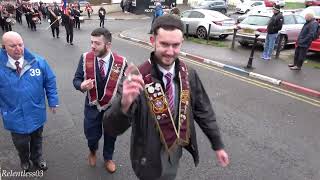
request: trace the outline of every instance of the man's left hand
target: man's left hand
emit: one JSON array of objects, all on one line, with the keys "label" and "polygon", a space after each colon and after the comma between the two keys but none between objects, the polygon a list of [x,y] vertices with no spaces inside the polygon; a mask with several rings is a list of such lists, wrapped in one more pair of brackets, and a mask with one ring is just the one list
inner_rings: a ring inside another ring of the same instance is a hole
[{"label": "man's left hand", "polygon": [[229,159],[228,154],[224,151],[226,150],[221,149],[221,150],[214,151],[216,152],[216,156],[219,163],[222,167],[226,167],[229,163]]}]

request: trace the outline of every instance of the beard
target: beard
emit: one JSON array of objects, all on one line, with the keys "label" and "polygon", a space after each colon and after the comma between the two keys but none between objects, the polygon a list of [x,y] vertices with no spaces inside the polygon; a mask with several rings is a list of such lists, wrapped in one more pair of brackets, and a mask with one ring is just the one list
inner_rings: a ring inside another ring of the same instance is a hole
[{"label": "beard", "polygon": [[156,60],[157,64],[158,64],[164,68],[167,69],[171,67],[177,58],[179,56],[168,57],[160,55],[162,54],[155,53]]},{"label": "beard", "polygon": [[104,49],[101,50],[97,52],[95,52],[95,56],[100,57],[100,58],[105,56],[108,52],[108,50],[105,46]]}]

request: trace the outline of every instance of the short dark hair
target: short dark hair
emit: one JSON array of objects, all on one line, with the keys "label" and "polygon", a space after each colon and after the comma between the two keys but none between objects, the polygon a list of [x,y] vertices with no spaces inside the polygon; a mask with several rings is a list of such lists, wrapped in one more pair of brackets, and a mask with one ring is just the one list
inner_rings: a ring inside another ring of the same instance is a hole
[{"label": "short dark hair", "polygon": [[184,26],[182,22],[179,18],[174,15],[164,15],[157,18],[156,19],[152,25],[152,30],[154,35],[157,35],[160,28],[162,28],[166,30],[173,30],[178,29],[182,31],[183,33],[184,29]]},{"label": "short dark hair", "polygon": [[91,34],[91,36],[95,36],[95,37],[99,36],[103,36],[106,42],[111,42],[112,38],[111,32],[107,29],[105,28],[97,28],[93,30]]}]

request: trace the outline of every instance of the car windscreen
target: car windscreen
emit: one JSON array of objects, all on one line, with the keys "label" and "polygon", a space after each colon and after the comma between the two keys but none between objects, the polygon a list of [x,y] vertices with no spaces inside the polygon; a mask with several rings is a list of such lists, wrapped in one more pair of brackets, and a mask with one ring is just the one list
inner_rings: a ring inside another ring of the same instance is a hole
[{"label": "car windscreen", "polygon": [[204,1],[198,4],[200,6],[207,6],[212,4],[212,2],[210,1]]},{"label": "car windscreen", "polygon": [[311,11],[309,10],[313,11],[315,16],[318,17],[320,16],[320,7],[318,6],[311,6],[303,10],[300,14],[300,15],[304,17],[306,14],[307,13]]},{"label": "car windscreen", "polygon": [[260,26],[266,26],[268,23],[271,17],[263,16],[258,16],[252,15],[250,16],[249,16],[242,21],[241,24],[255,25]]}]

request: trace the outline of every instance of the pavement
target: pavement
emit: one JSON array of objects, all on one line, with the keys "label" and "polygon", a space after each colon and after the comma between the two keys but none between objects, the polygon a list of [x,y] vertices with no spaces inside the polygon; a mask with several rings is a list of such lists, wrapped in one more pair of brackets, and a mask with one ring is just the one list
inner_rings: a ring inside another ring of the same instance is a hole
[{"label": "pavement", "polygon": [[[320,73],[319,69],[306,66],[303,66],[301,71],[293,71],[288,68],[288,62],[292,62],[292,52],[282,51],[278,59],[273,58],[269,61],[265,61],[260,58],[261,54],[261,50],[256,50],[253,61],[253,69],[244,68],[247,64],[250,53],[250,49],[246,49],[240,46],[236,45],[234,49],[227,47],[216,47],[208,45],[199,44],[186,40],[183,45],[180,55],[196,61],[210,65],[245,76],[275,85],[305,95],[320,98],[320,83],[319,79]],[[149,36],[148,32],[151,24],[147,24],[144,26],[127,30],[120,33],[119,37],[145,45],[149,45]],[[137,15],[129,13],[115,12],[107,15],[107,19],[116,19],[120,20],[137,19],[146,19],[150,17],[143,15]]]}]

